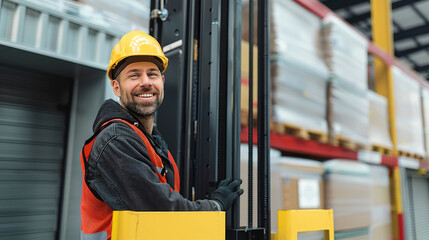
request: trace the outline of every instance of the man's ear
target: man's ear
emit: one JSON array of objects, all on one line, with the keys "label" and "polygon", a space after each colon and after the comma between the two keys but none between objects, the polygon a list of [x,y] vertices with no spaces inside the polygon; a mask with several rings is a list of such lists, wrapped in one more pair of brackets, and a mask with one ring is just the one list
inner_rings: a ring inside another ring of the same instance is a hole
[{"label": "man's ear", "polygon": [[163,84],[165,81],[165,75],[162,75]]},{"label": "man's ear", "polygon": [[122,96],[120,94],[120,86],[118,81],[116,80],[111,80],[111,84],[114,94],[118,97]]}]

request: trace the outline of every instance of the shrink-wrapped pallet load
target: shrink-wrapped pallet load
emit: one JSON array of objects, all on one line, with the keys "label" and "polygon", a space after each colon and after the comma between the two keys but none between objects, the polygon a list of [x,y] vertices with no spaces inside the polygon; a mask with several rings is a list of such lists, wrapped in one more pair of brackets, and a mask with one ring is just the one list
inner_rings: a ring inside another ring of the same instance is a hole
[{"label": "shrink-wrapped pallet load", "polygon": [[327,71],[327,68],[323,60],[323,55],[321,33],[321,19],[297,3],[293,1],[273,0],[271,4],[272,19],[271,26],[271,36],[272,42],[271,51],[273,55],[277,54],[282,58],[290,60],[292,62],[297,62],[312,68],[313,71],[320,74],[325,75]]},{"label": "shrink-wrapped pallet load", "polygon": [[367,164],[348,160],[335,159],[324,162],[325,174],[325,189],[326,209],[333,209],[334,215],[334,228],[335,232],[340,231],[362,229],[369,228],[371,221],[371,205],[370,170]]},{"label": "shrink-wrapped pallet load", "polygon": [[368,140],[369,118],[369,103],[367,95],[368,91],[357,88],[352,84],[337,79],[333,79],[330,84],[329,88],[328,119],[331,131],[330,132],[333,142],[336,144],[350,148],[355,149],[359,146],[367,146],[369,142]]},{"label": "shrink-wrapped pallet load", "polygon": [[387,101],[386,97],[380,95],[372,91],[368,91],[369,107],[369,128],[368,132],[369,140],[369,144],[376,146],[382,147],[386,149],[392,149],[392,143],[389,129],[389,125],[388,108]]},{"label": "shrink-wrapped pallet load", "polygon": [[396,122],[397,146],[398,151],[411,154],[415,154],[420,156],[424,156],[423,132],[423,128],[420,93],[420,86],[418,82],[407,75],[403,71],[396,67],[391,67],[394,81],[395,118]]},{"label": "shrink-wrapped pallet load", "polygon": [[291,1],[283,1],[277,0],[272,2],[272,27],[271,36],[272,40],[271,53],[272,106],[272,116],[274,121],[281,124],[286,123],[294,125],[307,130],[316,130],[327,134],[326,109],[326,88],[329,72],[323,61],[321,46],[321,36],[320,32],[321,20],[316,16],[295,2]]},{"label": "shrink-wrapped pallet load", "polygon": [[278,62],[272,63],[272,71],[273,81],[277,84],[272,93],[273,102],[272,109],[274,121],[280,124],[286,123],[295,125],[304,129],[320,131],[324,133],[328,133],[326,114],[327,99],[326,92],[328,75],[317,73],[308,66],[296,62],[292,62],[286,59],[279,59]]},{"label": "shrink-wrapped pallet load", "polygon": [[384,166],[380,166],[370,165],[370,176],[371,200],[372,198],[371,207],[371,218],[370,235],[372,240],[388,240],[392,239],[391,234],[391,219],[390,196],[389,175],[388,168]]},{"label": "shrink-wrapped pallet load", "polygon": [[359,33],[336,16],[330,14],[323,19],[323,45],[325,62],[329,69],[335,77],[353,84],[359,88],[364,89],[368,88],[367,76],[368,60],[368,51],[367,53],[368,44],[367,40]]}]

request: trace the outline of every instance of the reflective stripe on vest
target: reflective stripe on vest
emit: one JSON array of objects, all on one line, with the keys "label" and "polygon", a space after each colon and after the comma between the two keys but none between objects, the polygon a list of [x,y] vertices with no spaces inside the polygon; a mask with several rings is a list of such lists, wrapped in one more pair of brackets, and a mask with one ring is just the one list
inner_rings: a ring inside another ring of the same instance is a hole
[{"label": "reflective stripe on vest", "polygon": [[[142,131],[132,124],[122,119],[112,119],[101,126],[99,130],[97,130],[91,138],[86,141],[81,153],[81,165],[83,174],[81,208],[81,240],[105,240],[111,238],[112,220],[112,209],[104,202],[95,197],[94,195],[88,187],[85,180],[85,176],[87,160],[90,154],[93,145],[98,134],[109,124],[116,122],[123,122],[129,126],[139,135],[146,147],[150,159],[152,163],[158,171],[154,173],[158,176],[161,183],[167,183],[166,176],[162,176],[160,170],[164,167],[161,158],[156,154],[155,150],[147,138]],[[174,172],[174,190],[179,192],[180,190],[180,180],[178,168],[170,152],[168,150],[168,158],[173,167]]]}]

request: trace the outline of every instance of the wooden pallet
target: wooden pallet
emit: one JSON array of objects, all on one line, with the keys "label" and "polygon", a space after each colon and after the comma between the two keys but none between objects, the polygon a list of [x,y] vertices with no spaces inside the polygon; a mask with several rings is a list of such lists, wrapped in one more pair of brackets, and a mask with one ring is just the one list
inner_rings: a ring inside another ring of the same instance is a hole
[{"label": "wooden pallet", "polygon": [[332,139],[331,141],[332,145],[339,147],[346,148],[344,149],[357,150],[358,148],[358,144],[352,140],[346,137],[339,135],[335,135]]},{"label": "wooden pallet", "polygon": [[403,151],[399,150],[398,153],[399,156],[401,156],[413,158],[418,159],[423,161],[424,159],[425,158],[421,155],[412,153],[405,151]]},{"label": "wooden pallet", "polygon": [[302,127],[293,124],[287,123],[270,122],[272,123],[270,125],[271,131],[281,134],[286,134],[294,136],[298,138],[317,141],[323,143],[327,143],[328,141],[328,134],[322,131],[318,130],[314,130],[306,129]]},{"label": "wooden pallet", "polygon": [[368,146],[360,144],[347,137],[345,137],[341,135],[335,135],[331,140],[331,144],[335,146],[340,147],[347,149],[356,151],[359,150],[368,150],[372,149]]},{"label": "wooden pallet", "polygon": [[375,144],[371,145],[371,150],[377,152],[378,152],[383,155],[389,155],[389,156],[393,155],[393,150],[387,147],[380,145]]}]

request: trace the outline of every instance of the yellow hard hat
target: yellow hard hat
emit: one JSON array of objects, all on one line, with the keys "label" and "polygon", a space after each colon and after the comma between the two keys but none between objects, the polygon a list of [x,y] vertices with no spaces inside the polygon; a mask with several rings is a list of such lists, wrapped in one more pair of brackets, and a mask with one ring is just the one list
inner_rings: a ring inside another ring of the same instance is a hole
[{"label": "yellow hard hat", "polygon": [[116,78],[125,66],[133,62],[142,61],[147,61],[154,62],[158,67],[163,74],[168,65],[168,58],[165,56],[159,43],[156,39],[142,31],[131,31],[123,36],[120,40],[114,47],[112,51],[111,56],[108,67],[107,72],[108,77],[112,80],[116,79]]}]

